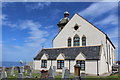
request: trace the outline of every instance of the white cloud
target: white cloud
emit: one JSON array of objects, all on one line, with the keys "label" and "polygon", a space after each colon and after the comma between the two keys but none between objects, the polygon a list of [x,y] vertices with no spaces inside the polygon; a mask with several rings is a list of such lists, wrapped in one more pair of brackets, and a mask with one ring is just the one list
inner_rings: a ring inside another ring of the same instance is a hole
[{"label": "white cloud", "polygon": [[40,9],[44,9],[43,8],[48,6],[52,3],[50,2],[37,2],[39,3],[27,4],[29,3],[25,4],[25,5],[28,10]]},{"label": "white cloud", "polygon": [[32,47],[30,46],[35,47],[40,47],[42,43],[43,44],[46,40],[46,38],[44,37],[48,36],[48,32],[44,30],[41,29],[42,25],[40,23],[32,21],[33,20],[24,20],[26,21],[22,21],[19,26],[21,30],[27,29],[31,31],[28,32],[29,35],[31,35],[26,38],[26,42],[25,46],[29,46]]},{"label": "white cloud", "polygon": [[14,38],[12,40],[16,41],[18,39]]},{"label": "white cloud", "polygon": [[0,14],[0,18],[1,20],[5,20],[7,16],[3,14]]},{"label": "white cloud", "polygon": [[52,25],[48,26],[46,26],[45,29],[49,29],[55,27]]},{"label": "white cloud", "polygon": [[[42,28],[43,26],[38,22],[36,22],[32,20],[23,20],[25,21],[16,22],[16,25],[14,22],[13,24],[17,26],[15,27],[11,27],[9,24],[8,26],[12,28],[14,28],[18,30],[28,30],[28,32],[26,34],[28,33],[29,35],[30,36],[26,37],[24,43],[20,45],[10,45],[10,46],[6,44],[7,45],[5,45],[3,50],[5,54],[4,53],[4,57],[6,54],[7,56],[10,55],[16,55],[13,57],[17,57],[17,59],[15,60],[22,59],[25,61],[26,59],[27,61],[33,59],[33,58],[38,52],[42,47],[42,46],[46,47],[51,45],[51,42],[49,42],[53,40],[52,39],[47,37],[50,35],[50,32],[47,31]],[[6,60],[7,60],[8,57],[3,58]],[[12,60],[15,58],[10,57],[9,59],[13,59]],[[29,58],[24,57],[27,56],[28,56],[29,54]],[[12,22],[7,21],[10,23]],[[18,38],[16,41],[19,40]],[[24,56],[21,56],[22,55]]]},{"label": "white cloud", "polygon": [[115,15],[111,15],[113,14],[110,15],[107,17],[101,20],[96,22],[95,24],[98,25],[99,24],[106,25],[110,24],[108,25],[117,25],[118,23],[118,17]]},{"label": "white cloud", "polygon": [[97,2],[99,3],[94,3],[89,6],[89,7],[84,10],[79,12],[80,15],[85,16],[89,16],[93,18],[94,15],[94,19],[96,17],[98,17],[102,15],[107,12],[111,12],[109,11],[116,9],[118,7],[118,3],[116,2],[103,2],[105,3],[101,2]]}]

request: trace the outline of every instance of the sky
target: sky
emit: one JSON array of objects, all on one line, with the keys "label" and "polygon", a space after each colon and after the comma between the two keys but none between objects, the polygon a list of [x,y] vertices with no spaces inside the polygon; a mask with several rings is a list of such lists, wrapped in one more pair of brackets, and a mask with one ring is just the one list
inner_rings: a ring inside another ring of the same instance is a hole
[{"label": "sky", "polygon": [[10,2],[12,3],[3,2],[2,5],[2,15],[0,15],[0,17],[2,20],[2,60],[5,61],[13,61],[17,62],[21,60],[25,61],[33,61],[34,56],[42,49],[40,48],[51,48],[52,46],[52,41],[58,32],[58,29],[57,24],[63,16],[63,14],[66,10],[67,11],[70,13],[69,19],[70,18],[76,13],[77,13],[86,19],[100,29],[107,34],[115,46],[116,48],[116,55],[118,60],[118,57],[118,11],[118,3],[116,2]]}]

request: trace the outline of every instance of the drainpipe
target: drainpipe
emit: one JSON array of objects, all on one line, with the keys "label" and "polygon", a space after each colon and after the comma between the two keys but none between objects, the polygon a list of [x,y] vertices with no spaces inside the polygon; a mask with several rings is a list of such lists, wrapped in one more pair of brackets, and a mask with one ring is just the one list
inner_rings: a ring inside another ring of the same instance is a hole
[{"label": "drainpipe", "polygon": [[69,72],[70,70],[70,59],[69,61]]},{"label": "drainpipe", "polygon": [[97,76],[99,76],[99,67],[98,58],[97,61]]}]

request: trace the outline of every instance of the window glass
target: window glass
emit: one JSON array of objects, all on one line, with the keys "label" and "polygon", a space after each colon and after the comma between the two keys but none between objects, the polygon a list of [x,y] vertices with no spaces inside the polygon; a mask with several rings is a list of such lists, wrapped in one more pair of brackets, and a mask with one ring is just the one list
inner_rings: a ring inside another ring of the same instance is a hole
[{"label": "window glass", "polygon": [[78,60],[77,59],[76,64],[80,65],[81,70],[85,70],[85,61],[83,60]]},{"label": "window glass", "polygon": [[57,63],[57,67],[58,69],[62,69],[64,66],[64,60],[58,60]]},{"label": "window glass", "polygon": [[68,41],[68,47],[71,47],[71,38],[69,38]]},{"label": "window glass", "polygon": [[47,68],[47,60],[42,60],[41,63],[41,67],[43,68]]},{"label": "window glass", "polygon": [[74,37],[74,46],[80,46],[80,38],[78,37]]},{"label": "window glass", "polygon": [[82,38],[82,46],[86,46],[86,37],[84,35]]}]

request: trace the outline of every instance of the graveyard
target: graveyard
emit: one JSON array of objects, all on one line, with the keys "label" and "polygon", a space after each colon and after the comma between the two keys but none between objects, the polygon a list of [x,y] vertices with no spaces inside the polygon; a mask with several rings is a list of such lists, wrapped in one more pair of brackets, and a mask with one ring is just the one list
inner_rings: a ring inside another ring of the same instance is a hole
[{"label": "graveyard", "polygon": [[70,80],[90,80],[97,79],[104,80],[108,79],[109,80],[114,80],[112,79],[116,80],[120,80],[118,79],[120,75],[120,74],[117,74],[109,76],[93,76],[82,74],[79,76],[75,76],[75,74],[71,74],[68,69],[63,68],[63,72],[61,73],[55,72],[52,68],[51,66],[50,69],[47,71],[43,70],[41,71],[37,70],[33,70],[30,66],[26,66],[14,67],[14,66],[9,68],[1,67],[0,69],[3,71],[0,71],[1,75],[0,73],[0,77],[1,79],[8,78],[8,80],[12,79],[21,78],[25,79],[26,80],[26,79],[33,80],[33,79],[38,80],[40,79],[45,80],[43,79],[52,80],[67,80],[65,79]]}]

